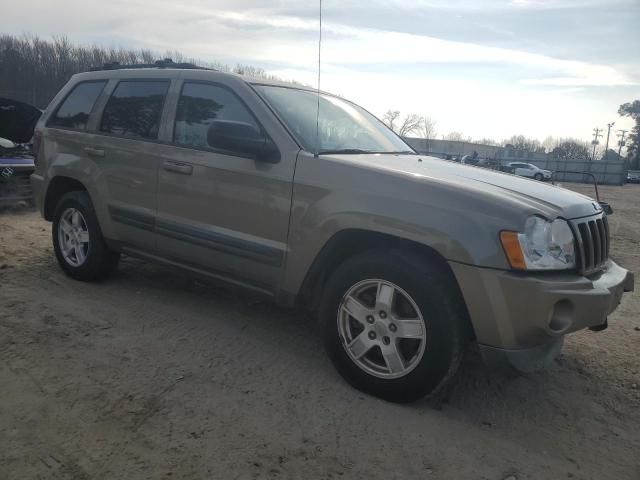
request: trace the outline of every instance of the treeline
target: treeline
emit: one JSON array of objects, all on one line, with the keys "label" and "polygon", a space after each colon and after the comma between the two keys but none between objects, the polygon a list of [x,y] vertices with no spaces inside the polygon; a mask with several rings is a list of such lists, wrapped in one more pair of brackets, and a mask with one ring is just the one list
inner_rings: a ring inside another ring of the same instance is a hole
[{"label": "treeline", "polygon": [[[517,150],[546,153],[551,153],[558,158],[591,159],[594,155],[588,142],[573,138],[566,138],[548,137],[543,141],[521,135],[515,135],[499,141],[489,138],[475,139],[455,130],[439,136],[436,130],[437,122],[428,116],[423,116],[413,113],[403,115],[397,110],[389,110],[382,116],[382,121],[399,135],[405,137],[412,137],[424,138],[428,147],[430,140],[440,139],[449,141],[473,143],[511,148]],[[599,147],[595,149],[595,158],[601,158],[604,149]]]},{"label": "treeline", "polygon": [[170,58],[175,62],[187,62],[210,68],[258,77],[271,77],[259,68],[243,65],[238,65],[232,68],[223,64],[202,61],[187,57],[176,51],[160,54],[147,49],[138,49],[112,48],[97,46],[87,46],[74,44],[65,37],[57,37],[47,40],[32,35],[16,36],[4,34],[0,36],[0,96],[28,103],[44,109],[55,95],[69,79],[72,75],[106,63],[119,62],[123,64],[148,64],[164,58]]}]

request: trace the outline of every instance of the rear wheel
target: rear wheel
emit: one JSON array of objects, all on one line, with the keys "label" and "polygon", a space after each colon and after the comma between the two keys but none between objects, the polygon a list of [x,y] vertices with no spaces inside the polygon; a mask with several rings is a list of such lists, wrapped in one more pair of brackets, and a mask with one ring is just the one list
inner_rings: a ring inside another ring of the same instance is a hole
[{"label": "rear wheel", "polygon": [[91,200],[87,193],[82,191],[76,191],[65,194],[57,204],[54,212],[52,233],[54,250],[59,264],[66,274],[75,279],[86,281],[97,280],[103,278],[113,271],[117,265],[119,258],[119,254],[109,249],[105,242],[95,214]]},{"label": "rear wheel", "polygon": [[329,280],[324,291],[320,314],[323,323],[325,345],[336,368],[349,383],[361,390],[393,402],[407,402],[415,400],[435,391],[454,375],[462,358],[466,341],[464,316],[456,290],[447,275],[437,267],[417,256],[397,251],[372,251],[349,259],[335,271]]}]

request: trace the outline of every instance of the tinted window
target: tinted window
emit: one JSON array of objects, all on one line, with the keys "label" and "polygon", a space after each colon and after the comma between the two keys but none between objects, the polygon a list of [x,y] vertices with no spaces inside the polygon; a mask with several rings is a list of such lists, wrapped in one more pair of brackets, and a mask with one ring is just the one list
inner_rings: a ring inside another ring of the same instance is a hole
[{"label": "tinted window", "polygon": [[88,121],[90,113],[96,100],[104,88],[106,81],[100,81],[98,82],[84,82],[77,85],[66,98],[48,123],[49,126],[56,126],[84,130]]},{"label": "tinted window", "polygon": [[169,81],[123,81],[119,83],[105,107],[100,130],[108,133],[130,137],[149,138],[153,139],[157,138],[162,110],[169,85]]},{"label": "tinted window", "polygon": [[247,123],[260,130],[259,126],[249,111],[233,93],[225,88],[209,84],[191,83],[185,82],[177,107],[174,135],[174,142],[181,145],[197,147],[217,146],[207,144],[207,130],[213,120],[227,120]]}]

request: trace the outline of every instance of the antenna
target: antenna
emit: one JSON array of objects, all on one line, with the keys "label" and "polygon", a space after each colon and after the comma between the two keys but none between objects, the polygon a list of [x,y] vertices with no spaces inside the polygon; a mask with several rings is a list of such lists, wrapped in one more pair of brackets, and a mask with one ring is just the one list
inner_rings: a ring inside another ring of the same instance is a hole
[{"label": "antenna", "polygon": [[321,64],[321,53],[322,31],[322,0],[319,0],[319,29],[318,52],[318,64],[317,87],[317,101],[316,124],[316,149],[315,156],[318,157],[320,149],[319,140],[319,117],[320,95]]}]

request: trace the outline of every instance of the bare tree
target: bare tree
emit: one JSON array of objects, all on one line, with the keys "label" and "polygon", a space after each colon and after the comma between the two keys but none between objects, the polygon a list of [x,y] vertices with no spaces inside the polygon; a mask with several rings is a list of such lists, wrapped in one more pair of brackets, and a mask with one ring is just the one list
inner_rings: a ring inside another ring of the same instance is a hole
[{"label": "bare tree", "polygon": [[432,139],[436,138],[436,129],[437,121],[433,119],[429,116],[422,116],[422,128],[421,132],[424,138],[428,139]]},{"label": "bare tree", "polygon": [[465,139],[465,138],[461,132],[457,131],[452,131],[447,134],[442,136],[443,140],[454,141],[462,142],[463,141],[470,141],[470,138]]},{"label": "bare tree", "polygon": [[501,146],[501,144],[497,141],[491,138],[490,138],[485,137],[478,140],[475,140],[474,143],[476,143],[484,145],[497,146]]},{"label": "bare tree", "polygon": [[534,151],[539,151],[543,146],[539,140],[531,138],[526,137],[523,135],[514,135],[508,139],[503,141],[503,146],[512,146],[515,150]]},{"label": "bare tree", "polygon": [[413,113],[407,115],[403,120],[400,125],[397,132],[400,136],[404,137],[408,136],[413,133],[421,131],[423,119],[418,115]]},{"label": "bare tree", "polygon": [[400,115],[400,111],[398,110],[388,110],[383,116],[382,120],[389,128],[397,133],[396,126],[396,121],[399,119]]},{"label": "bare tree", "polygon": [[[553,156],[560,159],[591,159],[592,155],[593,145],[589,142],[574,138],[553,137],[549,136],[541,144],[543,148]],[[602,146],[598,146],[595,150],[595,158],[600,158],[604,152],[604,148]]]},{"label": "bare tree", "polygon": [[421,117],[421,127],[420,134],[425,140],[425,151],[430,151],[430,141],[436,137],[436,131],[435,127],[437,123],[435,120],[428,116]]},{"label": "bare tree", "polygon": [[589,143],[573,139],[560,139],[556,147],[551,152],[552,156],[559,159],[576,159],[585,160],[589,159],[591,155]]}]

